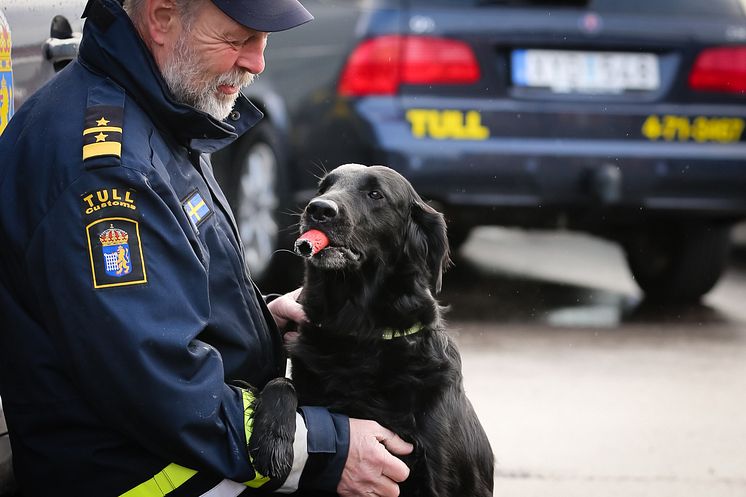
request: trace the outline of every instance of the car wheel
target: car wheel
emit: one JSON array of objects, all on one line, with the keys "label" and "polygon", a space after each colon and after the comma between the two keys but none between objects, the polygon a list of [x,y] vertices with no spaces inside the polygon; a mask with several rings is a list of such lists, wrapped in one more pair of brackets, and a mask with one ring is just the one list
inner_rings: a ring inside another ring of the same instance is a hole
[{"label": "car wheel", "polygon": [[468,226],[459,223],[455,223],[448,226],[447,234],[449,243],[449,248],[452,254],[455,254],[468,239],[472,230],[472,226]]},{"label": "car wheel", "polygon": [[632,274],[637,283],[644,292],[647,300],[661,303],[682,304],[697,302],[702,296],[712,289],[720,277],[727,263],[730,246],[730,225],[708,225],[706,226],[651,229],[639,234],[634,235],[624,243],[627,261]]},{"label": "car wheel", "polygon": [[286,163],[277,133],[269,122],[262,122],[256,126],[244,137],[233,155],[231,182],[231,200],[244,250],[244,257],[253,279],[262,286],[269,286],[274,290],[286,290],[292,271],[292,264],[287,263],[288,259],[295,259],[294,255],[278,252],[286,235],[288,226],[294,221],[288,214],[288,192],[286,172]]}]

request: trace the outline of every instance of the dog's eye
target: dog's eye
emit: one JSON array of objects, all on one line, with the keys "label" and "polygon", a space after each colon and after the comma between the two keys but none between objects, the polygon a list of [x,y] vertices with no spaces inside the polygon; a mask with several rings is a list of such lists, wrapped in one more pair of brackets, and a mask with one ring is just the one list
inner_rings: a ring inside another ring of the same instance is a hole
[{"label": "dog's eye", "polygon": [[371,190],[368,194],[369,197],[375,200],[379,200],[384,198],[382,194],[378,191],[374,190],[372,192]]}]

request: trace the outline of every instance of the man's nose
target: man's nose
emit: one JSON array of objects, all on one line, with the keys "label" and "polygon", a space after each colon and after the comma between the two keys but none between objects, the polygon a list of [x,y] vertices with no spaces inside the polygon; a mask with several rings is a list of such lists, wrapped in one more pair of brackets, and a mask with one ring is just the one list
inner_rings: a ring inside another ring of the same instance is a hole
[{"label": "man's nose", "polygon": [[237,66],[254,74],[259,74],[264,71],[265,66],[264,51],[266,43],[257,43],[255,44],[248,44],[242,48],[236,63]]}]

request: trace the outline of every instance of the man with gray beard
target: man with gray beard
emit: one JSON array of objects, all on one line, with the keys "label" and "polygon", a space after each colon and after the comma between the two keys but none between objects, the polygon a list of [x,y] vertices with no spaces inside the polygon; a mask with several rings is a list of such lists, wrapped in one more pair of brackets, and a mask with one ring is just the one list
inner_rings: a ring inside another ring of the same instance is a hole
[{"label": "man with gray beard", "polygon": [[160,497],[199,496],[225,497],[273,492],[335,492],[341,495],[395,496],[409,470],[399,458],[414,448],[373,421],[350,419],[317,406],[295,406],[292,387],[285,379],[281,331],[304,318],[294,292],[266,304],[248,275],[231,210],[213,175],[208,154],[229,144],[261,119],[262,115],[239,91],[264,69],[264,52],[270,32],[287,30],[313,19],[297,0],[127,0],[124,7],[116,0],[89,0],[79,57],[21,107],[0,139],[0,388],[12,444],[16,475],[24,495]]}]

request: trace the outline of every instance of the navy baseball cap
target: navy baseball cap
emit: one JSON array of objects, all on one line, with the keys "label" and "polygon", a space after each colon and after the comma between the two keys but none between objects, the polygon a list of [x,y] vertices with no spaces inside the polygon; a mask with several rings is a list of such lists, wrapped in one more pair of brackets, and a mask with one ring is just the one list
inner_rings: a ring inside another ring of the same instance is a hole
[{"label": "navy baseball cap", "polygon": [[296,27],[313,19],[312,15],[296,0],[212,0],[213,4],[238,23],[253,30],[264,32],[270,32],[281,31]]}]

